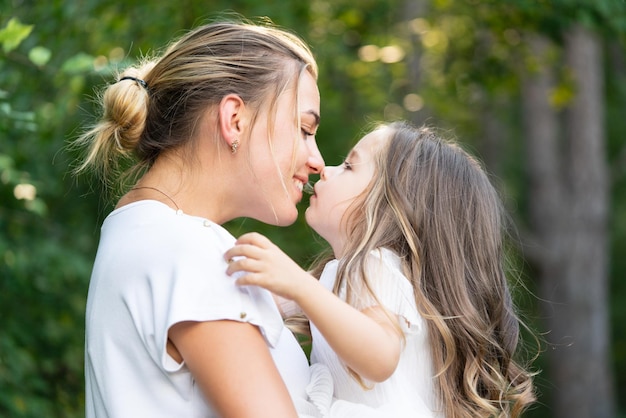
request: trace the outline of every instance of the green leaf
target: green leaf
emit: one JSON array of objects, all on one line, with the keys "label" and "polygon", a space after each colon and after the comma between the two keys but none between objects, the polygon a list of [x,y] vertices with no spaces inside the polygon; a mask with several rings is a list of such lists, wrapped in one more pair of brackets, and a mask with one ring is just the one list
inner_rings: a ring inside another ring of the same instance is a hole
[{"label": "green leaf", "polygon": [[3,170],[12,169],[14,165],[14,162],[12,157],[8,155],[0,153],[0,170]]},{"label": "green leaf", "polygon": [[24,39],[29,36],[34,26],[35,25],[24,25],[16,18],[12,18],[7,24],[7,26],[0,31],[0,39],[4,52],[7,53],[17,48]]},{"label": "green leaf", "polygon": [[87,72],[93,70],[94,57],[83,52],[77,54],[65,61],[62,67],[62,71],[69,74],[75,74]]},{"label": "green leaf", "polygon": [[48,62],[51,57],[51,51],[44,47],[38,46],[31,49],[28,56],[31,61],[32,62],[39,67],[43,66]]}]

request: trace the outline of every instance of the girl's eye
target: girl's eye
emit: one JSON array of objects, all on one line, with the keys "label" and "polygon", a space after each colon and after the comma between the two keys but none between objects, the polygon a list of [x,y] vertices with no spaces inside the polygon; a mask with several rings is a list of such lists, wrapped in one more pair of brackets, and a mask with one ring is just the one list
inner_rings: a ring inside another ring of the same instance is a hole
[{"label": "girl's eye", "polygon": [[315,134],[308,131],[302,128],[301,131],[303,135],[303,138],[306,139],[307,137],[311,137],[315,135]]},{"label": "girl's eye", "polygon": [[344,169],[349,170],[353,169],[352,168],[352,166],[350,162],[346,160],[343,163],[343,165]]}]

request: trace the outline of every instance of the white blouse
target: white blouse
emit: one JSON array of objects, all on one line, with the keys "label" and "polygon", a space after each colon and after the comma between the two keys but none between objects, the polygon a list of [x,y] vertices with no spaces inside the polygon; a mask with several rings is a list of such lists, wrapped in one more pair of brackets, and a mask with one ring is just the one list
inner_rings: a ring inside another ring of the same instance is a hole
[{"label": "white blouse", "polygon": [[237,286],[226,273],[227,265],[223,258],[225,251],[234,245],[235,238],[222,227],[206,219],[178,213],[160,202],[147,200],[133,203],[113,211],[103,222],[101,237],[89,287],[86,317],[85,363],[86,385],[86,417],[215,417],[214,413],[184,363],[178,363],[168,355],[166,347],[168,331],[172,325],[182,321],[232,320],[250,322],[261,330],[276,364],[296,404],[305,405],[305,391],[309,378],[309,369],[306,357],[294,336],[284,325],[270,293],[262,288]]},{"label": "white blouse", "polygon": [[[359,417],[393,418],[416,417],[444,417],[437,410],[437,401],[434,389],[434,376],[428,338],[428,330],[425,322],[418,312],[413,294],[412,286],[401,270],[401,263],[399,257],[391,251],[383,248],[372,252],[366,264],[366,271],[373,291],[384,308],[398,316],[400,325],[406,339],[397,368],[387,380],[377,383],[364,380],[365,385],[370,389],[364,389],[348,372],[346,367],[332,349],[317,328],[311,323],[312,341],[311,366],[312,380],[308,389],[310,399],[319,408],[322,416],[336,418]],[[375,300],[365,292],[359,278],[349,278],[354,307],[361,310],[377,304]],[[338,260],[333,260],[326,265],[319,282],[331,291],[336,279]],[[339,297],[346,301],[346,282],[339,291]]]}]

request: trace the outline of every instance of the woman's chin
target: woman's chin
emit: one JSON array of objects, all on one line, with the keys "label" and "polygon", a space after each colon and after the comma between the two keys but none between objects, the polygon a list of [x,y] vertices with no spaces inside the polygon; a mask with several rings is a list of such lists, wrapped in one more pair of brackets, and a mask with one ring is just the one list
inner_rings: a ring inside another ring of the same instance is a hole
[{"label": "woman's chin", "polygon": [[272,222],[267,222],[267,223],[282,227],[289,226],[293,224],[297,220],[298,216],[298,212],[296,208],[295,208],[289,213],[286,212],[281,215],[277,215]]}]

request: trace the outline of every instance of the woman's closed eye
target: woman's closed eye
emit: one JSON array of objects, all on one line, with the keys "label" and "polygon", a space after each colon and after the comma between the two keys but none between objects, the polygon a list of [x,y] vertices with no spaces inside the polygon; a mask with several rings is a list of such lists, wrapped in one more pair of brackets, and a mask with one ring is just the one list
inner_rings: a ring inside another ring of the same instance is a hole
[{"label": "woman's closed eye", "polygon": [[307,129],[301,128],[301,131],[304,139],[308,139],[306,138],[315,136],[315,134],[316,133],[312,132],[305,130]]}]

